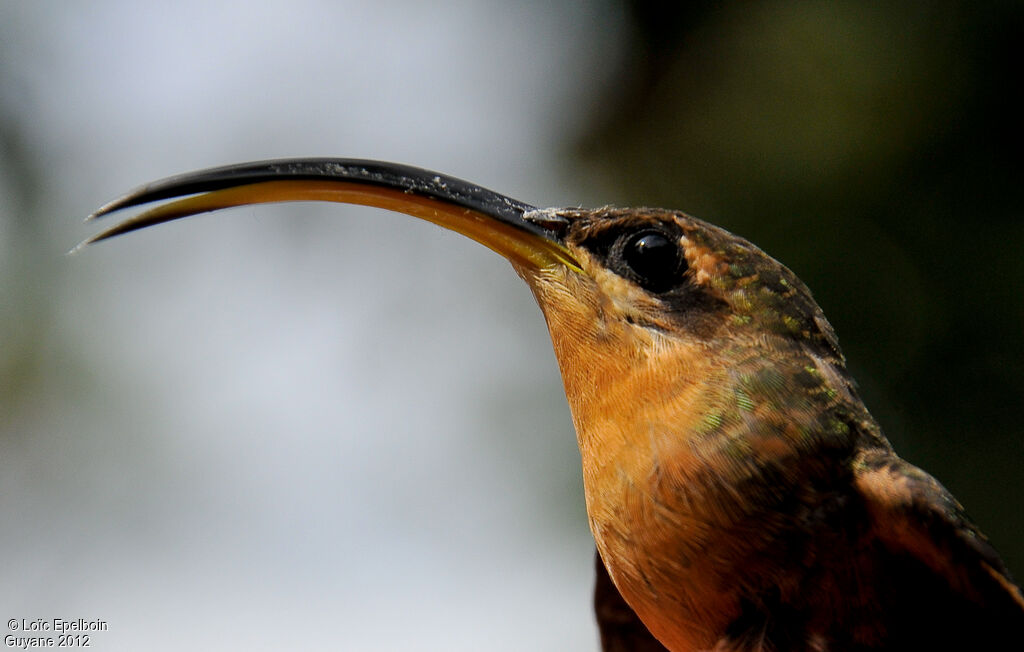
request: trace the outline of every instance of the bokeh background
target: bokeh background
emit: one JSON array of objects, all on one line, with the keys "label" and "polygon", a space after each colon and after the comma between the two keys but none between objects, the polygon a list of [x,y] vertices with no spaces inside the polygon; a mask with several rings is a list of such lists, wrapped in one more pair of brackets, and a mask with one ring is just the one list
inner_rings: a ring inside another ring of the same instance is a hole
[{"label": "bokeh background", "polygon": [[1024,262],[1022,92],[1016,54],[1024,33],[1022,3],[699,2],[679,3],[609,0],[551,3],[296,0],[280,3],[0,0],[0,617],[105,619],[110,629],[93,637],[94,649],[597,650],[589,602],[592,562],[573,432],[540,312],[506,263],[477,245],[407,217],[360,208],[299,204],[241,209],[161,227],[67,256],[63,253],[94,230],[80,220],[97,205],[142,182],[191,169],[254,159],[311,154],[381,158],[437,169],[539,205],[657,205],[680,208],[745,235],[795,270],[809,284],[835,326],[867,402],[903,455],[938,476],[964,503],[1019,575],[1024,573]]}]

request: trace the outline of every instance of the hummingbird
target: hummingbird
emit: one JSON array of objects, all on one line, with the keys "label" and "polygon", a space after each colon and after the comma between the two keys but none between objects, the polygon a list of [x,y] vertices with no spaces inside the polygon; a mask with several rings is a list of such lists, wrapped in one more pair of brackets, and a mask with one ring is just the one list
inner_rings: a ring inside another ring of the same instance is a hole
[{"label": "hummingbird", "polygon": [[792,271],[743,238],[679,211],[654,208],[538,208],[465,181],[416,167],[370,160],[319,158],[264,161],[202,170],[147,184],[101,207],[89,219],[154,202],[163,201],[90,238],[83,245],[179,218],[239,205],[316,200],[367,205],[406,213],[470,237],[506,258],[532,291],[547,323],[581,453],[587,514],[598,553],[594,601],[603,650],[743,652],[996,649],[1023,645],[1024,598],[999,556],[953,496],[935,478],[899,457],[860,398],[831,325],[805,286]]}]

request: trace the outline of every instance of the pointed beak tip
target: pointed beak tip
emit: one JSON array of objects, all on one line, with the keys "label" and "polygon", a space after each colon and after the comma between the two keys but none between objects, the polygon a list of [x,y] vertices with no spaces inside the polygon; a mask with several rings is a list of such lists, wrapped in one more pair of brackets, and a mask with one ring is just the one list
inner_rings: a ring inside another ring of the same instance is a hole
[{"label": "pointed beak tip", "polygon": [[84,218],[84,223],[90,223],[106,215],[126,207],[125,200],[131,195],[126,195],[107,202],[102,205]]},{"label": "pointed beak tip", "polygon": [[88,246],[93,243],[93,238],[87,238],[77,244],[67,251],[65,252],[64,256],[74,256],[80,253],[84,249]]}]

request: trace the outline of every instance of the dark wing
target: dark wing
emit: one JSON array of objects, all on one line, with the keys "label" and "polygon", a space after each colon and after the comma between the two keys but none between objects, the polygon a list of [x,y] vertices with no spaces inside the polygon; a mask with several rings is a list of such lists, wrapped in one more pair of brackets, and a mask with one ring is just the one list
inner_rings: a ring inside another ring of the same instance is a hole
[{"label": "dark wing", "polygon": [[611,580],[599,555],[595,555],[596,559],[596,581],[594,595],[594,606],[600,634],[602,652],[667,652],[666,648],[651,635],[647,628],[625,601]]},{"label": "dark wing", "polygon": [[865,457],[856,473],[857,490],[865,502],[868,518],[880,618],[878,633],[889,649],[1003,649],[1007,645],[1024,647],[1024,599],[997,553],[965,514],[962,507],[941,484],[925,472],[889,453],[881,452]]}]

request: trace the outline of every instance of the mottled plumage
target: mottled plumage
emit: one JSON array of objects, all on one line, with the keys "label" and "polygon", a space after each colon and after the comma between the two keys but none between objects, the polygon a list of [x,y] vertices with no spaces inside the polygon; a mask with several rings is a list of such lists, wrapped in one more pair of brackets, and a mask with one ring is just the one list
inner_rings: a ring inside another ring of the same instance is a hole
[{"label": "mottled plumage", "polygon": [[[613,582],[650,629],[671,650],[854,650],[941,647],[955,641],[969,647],[1018,635],[1024,625],[1024,604],[1000,560],[951,495],[927,474],[898,458],[857,395],[832,329],[806,288],[792,272],[741,238],[681,213],[653,209],[602,209],[594,211],[556,211],[566,219],[560,236],[583,270],[570,281],[556,274],[524,272],[546,314],[579,435],[591,527]],[[659,292],[646,291],[615,248],[646,231],[663,233],[679,247],[682,259],[674,282],[659,281]]]}]

